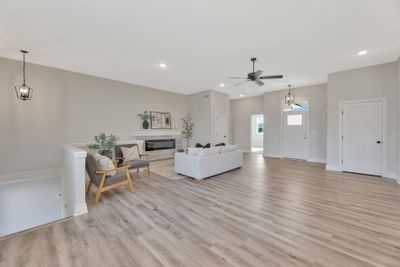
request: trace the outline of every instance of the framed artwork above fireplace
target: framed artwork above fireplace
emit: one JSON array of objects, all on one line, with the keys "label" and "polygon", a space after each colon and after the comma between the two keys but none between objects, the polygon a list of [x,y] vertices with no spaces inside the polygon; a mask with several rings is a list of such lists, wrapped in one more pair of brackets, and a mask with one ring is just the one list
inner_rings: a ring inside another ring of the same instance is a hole
[{"label": "framed artwork above fireplace", "polygon": [[171,116],[170,112],[158,112],[152,111],[150,112],[151,122],[151,129],[171,129]]}]

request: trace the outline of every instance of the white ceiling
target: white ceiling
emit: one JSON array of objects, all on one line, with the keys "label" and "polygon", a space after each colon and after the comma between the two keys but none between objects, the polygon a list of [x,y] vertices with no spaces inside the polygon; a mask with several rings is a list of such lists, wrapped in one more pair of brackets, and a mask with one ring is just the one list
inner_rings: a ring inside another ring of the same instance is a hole
[{"label": "white ceiling", "polygon": [[[393,61],[400,55],[400,0],[394,0],[242,0],[167,0],[112,0],[42,0],[38,1],[0,0],[0,57],[20,59],[19,49],[30,50],[27,61],[44,65],[185,94],[211,89],[229,93],[232,99],[242,94],[246,96],[284,88],[289,83],[300,86],[326,82],[328,73],[357,67]],[[258,57],[256,68],[264,70],[264,74],[283,74],[285,79],[267,81],[265,86],[261,87],[250,84],[238,87],[232,86],[238,80],[228,80],[229,76],[242,76],[251,71],[250,57]],[[358,57],[357,52],[364,49],[369,51],[367,55]],[[161,62],[167,63],[168,67],[164,69],[158,68]],[[220,82],[227,85],[223,88],[219,87]]]}]

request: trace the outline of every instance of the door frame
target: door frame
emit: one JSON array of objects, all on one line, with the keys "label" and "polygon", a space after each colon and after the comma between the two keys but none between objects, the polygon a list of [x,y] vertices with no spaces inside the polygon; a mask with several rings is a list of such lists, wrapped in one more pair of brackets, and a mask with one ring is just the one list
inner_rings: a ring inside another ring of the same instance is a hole
[{"label": "door frame", "polygon": [[[309,95],[307,96],[301,96],[302,98],[306,98],[308,103],[308,109],[304,112],[306,112],[307,124],[307,128],[306,126],[307,132],[306,152],[306,158],[303,160],[309,161],[310,159],[310,150],[311,152],[310,145],[311,145],[310,138],[310,119],[311,105],[310,101],[311,97]],[[285,158],[284,143],[284,131],[285,123],[284,114],[289,113],[290,113],[290,111],[286,112],[283,111],[284,105],[282,102],[281,107],[281,145],[280,143],[281,149],[281,158]]]},{"label": "door frame", "polygon": [[342,164],[343,156],[343,141],[342,137],[343,133],[343,112],[342,114],[344,104],[353,104],[371,102],[382,102],[382,141],[382,172],[381,177],[387,177],[387,97],[380,97],[378,98],[370,98],[353,100],[339,101],[339,133],[338,138],[339,142],[338,165],[338,171],[343,171],[343,162]]},{"label": "door frame", "polygon": [[249,116],[249,133],[248,131],[249,137],[248,145],[249,149],[249,153],[252,153],[252,117],[255,116],[260,116],[262,115],[264,119],[264,124],[263,141],[263,152],[264,150],[264,144],[265,126],[265,117],[264,113],[251,113]]}]

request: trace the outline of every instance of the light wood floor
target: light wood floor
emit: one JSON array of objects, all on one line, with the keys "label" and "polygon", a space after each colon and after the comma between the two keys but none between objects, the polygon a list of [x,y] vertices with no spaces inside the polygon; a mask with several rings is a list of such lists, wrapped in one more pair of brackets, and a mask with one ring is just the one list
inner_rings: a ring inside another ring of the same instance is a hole
[{"label": "light wood floor", "polygon": [[361,175],[326,172],[323,165],[288,160],[264,159],[261,155],[251,154],[245,156],[245,167],[199,182],[187,178],[175,181],[153,175],[149,178],[144,175],[134,178],[136,192],[131,194],[126,187],[105,193],[96,207],[91,207],[94,200],[94,188],[88,198],[90,212],[85,215],[50,225],[0,241],[0,266],[16,266],[318,266],[400,266],[400,186],[392,180]]}]

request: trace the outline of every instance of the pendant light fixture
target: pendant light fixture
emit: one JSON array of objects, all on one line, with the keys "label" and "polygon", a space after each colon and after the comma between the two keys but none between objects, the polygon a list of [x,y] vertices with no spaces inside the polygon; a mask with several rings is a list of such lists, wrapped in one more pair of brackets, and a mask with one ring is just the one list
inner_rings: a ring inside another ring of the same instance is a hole
[{"label": "pendant light fixture", "polygon": [[23,55],[23,83],[18,89],[15,85],[15,91],[18,99],[25,101],[27,100],[31,100],[33,92],[33,89],[26,85],[25,74],[25,56],[28,52],[24,50],[20,50],[20,51]]},{"label": "pendant light fixture", "polygon": [[290,107],[292,107],[295,102],[295,95],[291,93],[291,85],[289,84],[288,86],[289,90],[287,95],[285,97],[285,104],[289,106]]}]

